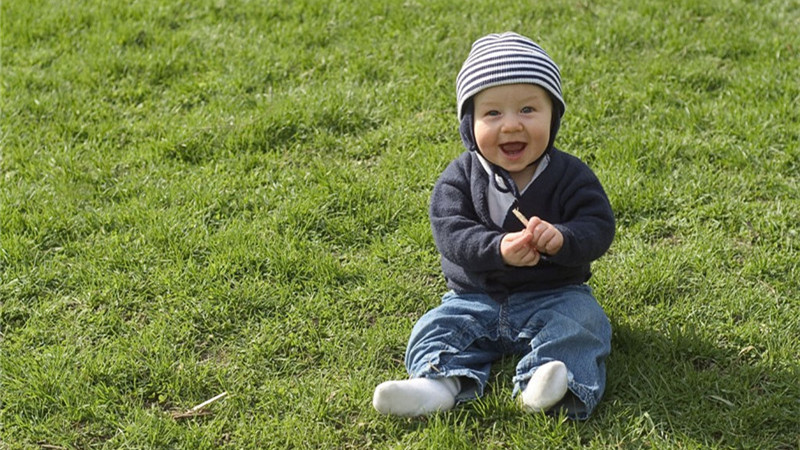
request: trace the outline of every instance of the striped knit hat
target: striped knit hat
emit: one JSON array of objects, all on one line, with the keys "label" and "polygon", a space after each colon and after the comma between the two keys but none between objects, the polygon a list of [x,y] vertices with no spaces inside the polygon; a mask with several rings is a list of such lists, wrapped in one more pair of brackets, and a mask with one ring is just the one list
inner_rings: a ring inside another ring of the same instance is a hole
[{"label": "striped knit hat", "polygon": [[465,103],[476,94],[488,88],[501,85],[524,83],[535,84],[545,89],[551,95],[554,105],[554,112],[558,111],[559,120],[566,107],[562,97],[560,72],[558,67],[544,50],[530,39],[512,32],[507,32],[502,34],[491,34],[479,39],[473,43],[471,50],[458,75],[456,84],[459,121],[463,117]]}]

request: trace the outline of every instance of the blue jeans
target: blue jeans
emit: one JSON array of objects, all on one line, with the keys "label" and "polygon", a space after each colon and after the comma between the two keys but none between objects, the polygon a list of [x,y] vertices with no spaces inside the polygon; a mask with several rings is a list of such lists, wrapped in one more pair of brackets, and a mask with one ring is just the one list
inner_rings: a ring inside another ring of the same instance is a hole
[{"label": "blue jeans", "polygon": [[532,375],[539,366],[554,360],[562,361],[568,369],[568,394],[560,408],[565,409],[570,417],[584,419],[590,415],[602,396],[606,383],[605,360],[610,352],[611,328],[608,318],[587,285],[575,285],[547,291],[512,294],[505,302],[498,302],[483,294],[457,294],[451,291],[444,295],[441,304],[421,317],[412,329],[404,363],[411,377],[461,377],[462,389],[455,399],[461,402],[482,396],[489,377],[492,362],[507,354],[522,355],[517,365],[512,397],[523,391]]}]

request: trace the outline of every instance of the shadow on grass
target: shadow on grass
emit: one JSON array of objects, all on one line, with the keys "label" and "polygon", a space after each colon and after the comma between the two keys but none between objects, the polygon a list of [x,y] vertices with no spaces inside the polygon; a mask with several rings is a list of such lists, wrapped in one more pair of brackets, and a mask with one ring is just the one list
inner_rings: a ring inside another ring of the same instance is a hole
[{"label": "shadow on grass", "polygon": [[620,421],[619,407],[636,415],[649,417],[651,432],[657,434],[657,440],[672,442],[685,442],[688,438],[701,444],[737,447],[778,448],[800,448],[800,433],[796,424],[800,413],[800,376],[796,365],[774,361],[751,346],[725,348],[702,337],[692,329],[676,327],[663,331],[636,328],[623,324],[615,324],[612,354],[608,362],[608,383],[604,402],[600,410],[601,421]]}]

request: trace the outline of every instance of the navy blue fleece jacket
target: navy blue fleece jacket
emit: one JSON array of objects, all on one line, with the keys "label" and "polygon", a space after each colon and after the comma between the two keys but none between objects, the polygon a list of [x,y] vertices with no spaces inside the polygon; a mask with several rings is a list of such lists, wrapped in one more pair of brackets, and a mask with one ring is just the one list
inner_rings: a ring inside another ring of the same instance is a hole
[{"label": "navy blue fleece jacket", "polygon": [[465,152],[449,164],[435,184],[431,198],[430,219],[436,246],[441,255],[442,268],[449,288],[461,293],[485,293],[500,301],[514,292],[543,290],[587,282],[591,275],[589,263],[605,253],[611,245],[615,230],[614,216],[608,199],[598,179],[588,166],[572,155],[552,149],[548,166],[518,199],[518,208],[527,217],[537,216],[558,228],[564,236],[564,243],[557,255],[545,255],[535,267],[513,267],[505,264],[500,253],[500,243],[504,234],[522,230],[523,226],[509,210],[502,228],[491,221],[486,195],[490,179],[474,152]]}]

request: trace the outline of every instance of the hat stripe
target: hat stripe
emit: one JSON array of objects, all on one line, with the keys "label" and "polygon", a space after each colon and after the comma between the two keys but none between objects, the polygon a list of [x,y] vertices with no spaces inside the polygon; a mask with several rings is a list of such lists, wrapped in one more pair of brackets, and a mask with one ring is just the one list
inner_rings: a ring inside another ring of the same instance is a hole
[{"label": "hat stripe", "polygon": [[537,53],[524,52],[519,49],[509,48],[501,48],[487,53],[469,58],[465,63],[464,68],[467,72],[475,66],[485,64],[499,60],[505,60],[509,59],[516,60],[532,60],[537,61],[546,66],[551,70],[558,72],[558,68],[549,57],[542,53],[536,54]]},{"label": "hat stripe", "polygon": [[550,57],[539,47],[534,47],[516,44],[517,43],[493,43],[474,50],[473,52],[469,57],[467,61],[478,60],[484,57],[488,54],[496,53],[500,51],[514,52],[521,55],[528,56],[540,54],[548,58]]},{"label": "hat stripe", "polygon": [[494,64],[490,63],[477,67],[471,72],[463,74],[463,78],[458,81],[457,90],[464,91],[469,89],[475,83],[484,81],[489,78],[502,76],[504,72],[511,72],[516,73],[520,76],[524,76],[527,73],[542,80],[547,80],[550,87],[557,91],[560,97],[561,92],[559,84],[559,79],[558,72],[544,70],[543,66],[535,61],[523,60],[516,61],[505,61],[500,64]]},{"label": "hat stripe", "polygon": [[549,61],[543,58],[522,56],[515,54],[499,54],[473,63],[468,71],[462,71],[457,80],[457,86],[463,86],[464,80],[468,77],[474,76],[474,73],[483,71],[487,68],[505,67],[514,68],[517,66],[527,66],[530,70],[549,73],[552,78],[559,79],[560,75],[558,68]]},{"label": "hat stripe", "polygon": [[560,93],[557,82],[557,77],[551,73],[534,70],[536,66],[526,65],[517,65],[513,66],[497,66],[489,67],[474,75],[465,81],[462,89],[466,89],[474,83],[495,77],[502,77],[505,72],[513,73],[521,77],[528,73],[530,77],[548,81],[548,84]]},{"label": "hat stripe", "polygon": [[560,104],[559,112],[563,114],[565,106],[562,96],[560,70],[546,52],[536,43],[518,34],[510,33],[488,35],[474,42],[469,55],[457,77],[456,84],[459,120],[461,119],[463,106],[466,101],[479,92],[490,87],[509,84],[524,83],[536,84],[547,90]]}]

